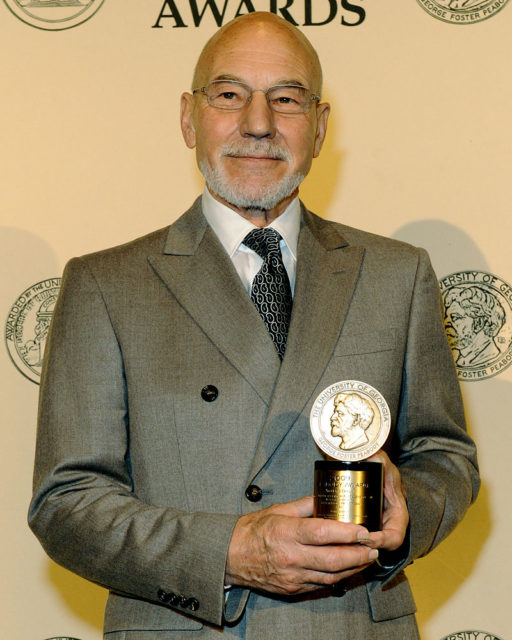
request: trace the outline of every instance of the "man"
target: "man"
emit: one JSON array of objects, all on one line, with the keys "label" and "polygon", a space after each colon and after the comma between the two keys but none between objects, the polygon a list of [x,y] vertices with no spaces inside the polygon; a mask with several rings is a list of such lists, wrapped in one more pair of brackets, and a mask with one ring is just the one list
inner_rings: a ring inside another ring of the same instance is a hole
[{"label": "man", "polygon": [[[436,545],[459,521],[478,489],[474,447],[464,430],[460,396],[440,316],[436,281],[423,251],[316,218],[297,201],[298,186],[319,153],[326,133],[329,105],[320,101],[321,71],[316,53],[301,32],[272,14],[253,13],[224,26],[207,44],[197,64],[192,92],[182,95],[181,123],[186,144],[195,151],[208,185],[201,199],[172,226],[126,245],[74,260],[67,266],[48,344],[42,382],[34,496],[28,520],[49,554],[60,564],[110,589],[105,619],[105,637],[114,640],[189,638],[315,638],[417,638],[413,599],[401,568]],[[394,418],[393,434],[376,458],[385,464],[385,506],[382,531],[370,533],[362,526],[312,518],[313,462],[320,457],[309,431],[309,412],[316,395],[329,385],[343,379],[359,379],[376,387],[385,396]]]}]

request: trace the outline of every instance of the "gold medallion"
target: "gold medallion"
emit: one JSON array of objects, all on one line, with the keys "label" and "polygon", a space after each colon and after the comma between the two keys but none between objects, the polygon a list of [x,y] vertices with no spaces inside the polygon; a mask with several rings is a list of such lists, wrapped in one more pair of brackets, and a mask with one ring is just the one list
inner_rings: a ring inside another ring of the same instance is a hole
[{"label": "gold medallion", "polygon": [[382,447],[388,436],[391,422],[389,408],[383,396],[372,386],[364,382],[353,380],[346,380],[334,384],[324,390],[315,400],[310,417],[310,427],[315,442],[324,453],[334,459],[348,462],[364,460],[374,454]]},{"label": "gold medallion", "polygon": [[331,460],[323,460],[315,462],[315,489],[314,516],[365,525],[370,531],[378,530],[381,526],[383,495],[383,465],[379,462],[367,462],[366,459],[381,449],[389,434],[391,422],[389,407],[383,396],[372,385],[356,380],[345,380],[329,386],[316,398],[311,411],[310,426],[313,437],[317,445]]}]

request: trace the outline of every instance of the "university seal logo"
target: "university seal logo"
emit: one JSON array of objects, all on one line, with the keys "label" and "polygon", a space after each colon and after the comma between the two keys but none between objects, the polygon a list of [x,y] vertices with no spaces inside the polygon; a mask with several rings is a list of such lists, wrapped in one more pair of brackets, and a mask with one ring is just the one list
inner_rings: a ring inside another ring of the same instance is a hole
[{"label": "university seal logo", "polygon": [[7,319],[5,333],[5,338],[8,351],[13,362],[20,372],[35,383],[39,383],[41,372],[43,353],[51,318],[60,288],[61,278],[52,278],[40,282],[28,288],[19,296],[12,306]]},{"label": "university seal logo", "polygon": [[471,381],[485,379],[501,373],[512,363],[512,287],[502,279],[490,273],[475,270],[458,272],[448,275],[440,281],[440,285],[445,308],[444,317],[445,328],[455,361],[459,379],[463,381]]},{"label": "university seal logo", "polygon": [[20,20],[34,27],[46,30],[62,30],[74,27],[88,20],[98,11],[104,0],[4,0],[5,4]]},{"label": "university seal logo", "polygon": [[417,0],[418,3],[431,15],[442,21],[453,24],[469,24],[485,20],[493,16],[505,6],[509,0]]}]

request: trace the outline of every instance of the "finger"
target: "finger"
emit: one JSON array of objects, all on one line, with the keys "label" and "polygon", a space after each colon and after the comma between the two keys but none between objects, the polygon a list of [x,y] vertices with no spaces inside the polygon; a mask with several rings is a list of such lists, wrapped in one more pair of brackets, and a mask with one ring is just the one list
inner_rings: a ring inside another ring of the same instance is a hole
[{"label": "finger", "polygon": [[371,565],[373,563],[368,563],[355,568],[346,570],[335,573],[318,572],[312,571],[305,574],[306,581],[303,585],[307,588],[310,584],[315,590],[320,586],[332,586],[362,571]]},{"label": "finger", "polygon": [[[327,586],[335,584],[367,568],[378,556],[377,550],[367,549],[363,551],[357,548],[350,549],[342,546],[338,547],[337,554],[332,554],[331,560],[320,558],[317,567],[310,568],[302,563],[299,557],[295,556],[293,564],[282,571],[272,573],[270,578],[277,591],[293,594],[309,591],[320,586]],[[315,557],[308,556],[306,561],[311,565],[315,565]],[[317,568],[326,566],[328,570]],[[314,553],[318,548],[311,548]]]},{"label": "finger", "polygon": [[378,462],[383,464],[384,470],[384,475],[389,472],[391,468],[397,468],[392,462],[386,452],[381,449],[367,459],[368,462]]},{"label": "finger", "polygon": [[337,574],[344,571],[354,569],[358,569],[371,563],[378,558],[378,550],[369,548],[368,546],[357,545],[334,545],[319,547],[315,546],[303,547],[300,551],[298,559],[298,564],[307,570],[324,573]]},{"label": "finger", "polygon": [[403,499],[405,502],[405,490],[403,486],[399,469],[391,461],[388,455],[383,450],[379,450],[377,453],[368,458],[368,461],[379,462],[384,465],[384,490],[385,498],[391,502]]},{"label": "finger", "polygon": [[389,526],[384,527],[381,531],[370,533],[370,540],[366,543],[373,548],[380,549],[385,549],[391,551],[398,549],[404,541],[407,528],[407,526],[404,522],[405,526],[401,523],[395,525],[394,523]]},{"label": "finger", "polygon": [[296,538],[301,544],[318,546],[344,544],[354,544],[365,541],[369,535],[368,530],[364,527],[351,523],[340,522],[335,520],[319,518],[302,519],[297,525],[297,531]]},{"label": "finger", "polygon": [[381,531],[370,533],[369,539],[365,544],[371,547],[392,550],[398,549],[404,541],[409,521],[409,515],[405,501],[386,506],[383,521],[383,526]]},{"label": "finger", "polygon": [[314,506],[313,496],[306,496],[294,501],[274,505],[268,508],[268,511],[276,514],[290,516],[290,517],[307,518],[311,517],[313,514],[313,504]]},{"label": "finger", "polygon": [[264,510],[270,513],[292,517],[307,519],[303,521],[298,529],[300,540],[303,544],[321,545],[328,544],[347,544],[359,542],[364,543],[368,536],[368,530],[364,527],[350,523],[343,523],[334,520],[319,518],[312,518],[314,502],[313,496],[306,496],[294,501],[274,505]]},{"label": "finger", "polygon": [[368,463],[369,462],[380,462],[384,464],[385,465],[389,462],[390,462],[389,456],[381,449],[375,453],[371,456],[367,458]]},{"label": "finger", "polygon": [[403,487],[399,470],[391,461],[385,452],[381,450],[367,459],[370,461],[382,463],[384,468],[383,489],[385,505],[385,508],[391,505],[393,506],[397,504],[405,504],[405,491]]}]

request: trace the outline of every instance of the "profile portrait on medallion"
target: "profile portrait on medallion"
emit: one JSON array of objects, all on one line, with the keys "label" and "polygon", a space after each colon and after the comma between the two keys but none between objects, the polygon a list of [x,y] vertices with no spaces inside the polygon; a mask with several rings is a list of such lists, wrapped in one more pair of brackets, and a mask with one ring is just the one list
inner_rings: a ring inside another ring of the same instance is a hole
[{"label": "profile portrait on medallion", "polygon": [[505,310],[495,295],[477,286],[464,288],[460,287],[455,287],[449,291],[445,299],[445,327],[450,342],[459,354],[457,362],[462,365],[473,365],[482,364],[494,359],[500,355],[500,351],[494,340],[503,326],[505,318]]},{"label": "profile portrait on medallion", "polygon": [[379,450],[386,440],[390,429],[390,415],[389,408],[382,394],[369,384],[355,380],[345,380],[334,384],[324,390],[315,400],[310,414],[310,426],[313,437],[319,448],[330,457],[342,461],[356,461],[363,460]]},{"label": "profile portrait on medallion", "polygon": [[452,274],[440,281],[445,306],[444,317],[445,328],[460,378],[464,380],[481,379],[490,377],[504,370],[512,361],[512,288],[500,278],[485,272],[469,271]]},{"label": "profile portrait on medallion", "polygon": [[331,434],[336,437],[341,437],[340,448],[348,450],[368,443],[368,439],[366,431],[374,419],[374,412],[370,404],[363,397],[356,393],[351,393],[347,394],[339,393],[334,397],[334,409],[331,419]]}]

